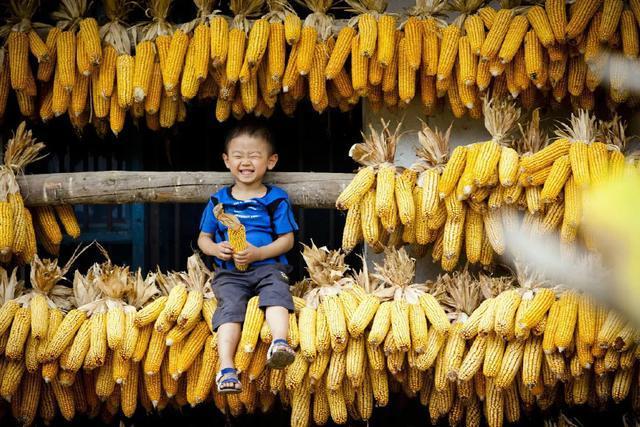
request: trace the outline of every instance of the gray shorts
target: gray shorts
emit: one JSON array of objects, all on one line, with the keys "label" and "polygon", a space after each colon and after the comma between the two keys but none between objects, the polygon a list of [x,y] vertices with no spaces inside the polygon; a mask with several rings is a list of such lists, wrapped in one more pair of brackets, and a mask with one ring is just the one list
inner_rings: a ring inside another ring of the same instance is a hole
[{"label": "gray shorts", "polygon": [[213,290],[218,302],[218,304],[213,316],[212,323],[215,331],[221,324],[230,323],[240,323],[244,321],[248,300],[255,295],[259,295],[259,305],[262,309],[272,306],[281,306],[292,312],[294,311],[293,299],[289,290],[289,279],[287,274],[291,271],[291,266],[277,263],[258,266],[243,272],[237,270],[217,269],[213,281]]}]

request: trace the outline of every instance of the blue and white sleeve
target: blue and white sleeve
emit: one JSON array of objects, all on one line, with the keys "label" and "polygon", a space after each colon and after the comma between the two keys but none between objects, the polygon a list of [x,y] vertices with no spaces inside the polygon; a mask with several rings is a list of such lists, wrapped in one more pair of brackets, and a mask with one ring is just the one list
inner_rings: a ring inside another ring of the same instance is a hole
[{"label": "blue and white sleeve", "polygon": [[274,231],[277,235],[281,235],[289,233],[298,231],[298,227],[288,198],[286,198],[281,200],[276,209],[273,215]]},{"label": "blue and white sleeve", "polygon": [[200,231],[206,233],[210,234],[214,234],[218,227],[218,220],[214,217],[213,210],[214,206],[211,200],[209,200],[202,214],[200,225]]}]

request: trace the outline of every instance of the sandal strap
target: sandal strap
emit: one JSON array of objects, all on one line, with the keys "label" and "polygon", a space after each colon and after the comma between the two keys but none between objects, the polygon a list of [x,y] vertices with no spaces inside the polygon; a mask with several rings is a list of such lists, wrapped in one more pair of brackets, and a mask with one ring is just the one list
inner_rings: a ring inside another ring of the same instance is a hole
[{"label": "sandal strap", "polygon": [[267,358],[270,359],[273,354],[276,350],[277,349],[280,351],[285,351],[290,353],[294,353],[293,349],[292,349],[286,339],[274,339],[268,349]]},{"label": "sandal strap", "polygon": [[232,368],[225,368],[220,370],[216,377],[216,383],[219,385],[229,383],[239,384],[240,382],[238,378],[236,369]]},{"label": "sandal strap", "polygon": [[237,375],[237,371],[235,368],[227,367],[229,368],[224,368],[219,371],[219,374],[222,376],[231,374],[236,375]]}]

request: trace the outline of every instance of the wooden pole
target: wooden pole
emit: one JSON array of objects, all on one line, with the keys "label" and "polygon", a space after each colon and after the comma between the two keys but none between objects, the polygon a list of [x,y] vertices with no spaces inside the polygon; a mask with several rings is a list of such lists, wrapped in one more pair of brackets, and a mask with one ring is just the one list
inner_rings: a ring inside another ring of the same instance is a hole
[{"label": "wooden pole", "polygon": [[[150,203],[202,203],[208,200],[211,194],[223,186],[232,184],[232,180],[229,172],[149,172],[127,171],[105,171],[101,172],[84,172],[26,175],[18,178],[18,183],[27,206],[67,204],[101,204]],[[265,182],[283,188],[289,195],[293,204],[304,208],[333,208],[339,194],[352,179],[354,174],[335,173],[290,172],[274,172],[267,175]]]}]

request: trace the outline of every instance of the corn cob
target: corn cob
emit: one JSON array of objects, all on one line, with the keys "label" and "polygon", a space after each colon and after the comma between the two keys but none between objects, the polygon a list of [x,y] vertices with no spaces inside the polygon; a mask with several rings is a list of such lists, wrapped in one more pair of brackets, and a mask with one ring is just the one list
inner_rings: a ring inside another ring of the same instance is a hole
[{"label": "corn cob", "polygon": [[407,43],[409,42],[405,36],[400,41],[399,45],[398,62],[398,88],[400,100],[406,104],[410,103],[415,96],[415,80],[416,82],[415,72],[411,67],[409,61]]},{"label": "corn cob", "polygon": [[604,0],[602,8],[602,19],[601,19],[598,31],[598,38],[601,43],[606,43],[610,41],[618,27],[621,15],[625,4],[621,1],[611,0]]},{"label": "corn cob", "polygon": [[358,54],[367,58],[372,58],[377,43],[378,31],[378,25],[375,16],[370,13],[365,13],[358,16],[358,31],[361,41],[359,45]]},{"label": "corn cob", "polygon": [[438,81],[442,81],[451,75],[456,61],[457,53],[458,55],[459,40],[461,36],[461,30],[456,24],[449,24],[442,32],[442,39],[437,68],[437,77]]},{"label": "corn cob", "polygon": [[566,26],[566,37],[571,40],[576,39],[579,35],[583,33],[588,23],[599,8],[602,3],[602,0],[590,0],[581,2],[573,8],[571,16]]},{"label": "corn cob", "polygon": [[8,52],[8,61],[10,73],[11,88],[16,91],[21,91],[25,89],[28,83],[28,76],[31,72],[28,60],[29,48],[29,37],[26,32],[18,31],[10,31],[7,42]]},{"label": "corn cob", "polygon": [[209,24],[210,42],[210,55],[213,68],[221,67],[226,62],[229,43],[229,28],[227,20],[222,15],[217,15],[212,17]]},{"label": "corn cob", "polygon": [[626,9],[622,11],[620,19],[620,30],[622,41],[622,48],[624,55],[628,58],[633,59],[637,57],[639,52],[638,30],[632,10]]},{"label": "corn cob", "polygon": [[546,48],[554,44],[556,40],[554,34],[548,15],[544,8],[540,6],[534,6],[528,10],[527,17],[541,44]]},{"label": "corn cob", "polygon": [[557,42],[564,45],[566,38],[566,26],[567,24],[566,7],[564,0],[545,0],[545,10],[554,36]]},{"label": "corn cob", "polygon": [[[366,92],[368,79],[368,65],[369,59],[366,57],[358,54],[360,40],[360,36],[356,35],[352,40],[351,51],[351,77],[353,88],[360,96]],[[383,84],[383,90],[384,88],[384,82]]]},{"label": "corn cob", "polygon": [[301,32],[299,43],[299,51],[296,62],[296,65],[299,75],[307,75],[311,67],[317,36],[317,31],[314,26],[304,25]]},{"label": "corn cob", "polygon": [[76,34],[72,31],[62,31],[56,39],[56,50],[57,60],[56,75],[60,72],[60,84],[67,92],[71,91],[75,83],[76,59]]},{"label": "corn cob", "polygon": [[503,42],[497,55],[501,63],[505,64],[511,61],[515,56],[525,39],[529,25],[526,17],[522,15],[517,15],[511,20]]},{"label": "corn cob", "polygon": [[563,138],[558,139],[541,150],[529,156],[523,157],[520,164],[521,171],[532,172],[540,170],[553,164],[554,161],[561,156],[569,153],[570,143],[567,139]]},{"label": "corn cob", "polygon": [[500,9],[497,13],[491,28],[487,34],[482,46],[480,55],[482,60],[486,61],[491,59],[497,55],[508,31],[511,22],[513,18],[513,11],[510,9]]},{"label": "corn cob", "polygon": [[10,360],[15,361],[22,359],[24,352],[25,344],[29,335],[31,322],[31,310],[27,307],[21,307],[16,312],[11,327],[5,350],[5,357]]},{"label": "corn cob", "polygon": [[512,384],[517,374],[520,370],[524,354],[525,343],[521,341],[510,341],[505,349],[500,369],[495,379],[495,386],[500,389],[506,389]]},{"label": "corn cob", "polygon": [[38,63],[47,62],[51,61],[49,50],[47,46],[35,30],[31,29],[27,34],[29,42],[29,50],[33,56],[37,59]]},{"label": "corn cob", "polygon": [[467,16],[464,23],[465,31],[469,41],[472,51],[476,56],[480,54],[481,48],[484,41],[485,35],[484,23],[479,15],[476,14]]},{"label": "corn cob", "polygon": [[341,352],[346,348],[348,335],[347,334],[345,318],[342,305],[340,299],[334,295],[325,299],[322,303],[327,321],[327,325],[329,329],[331,346],[334,352]]},{"label": "corn cob", "polygon": [[[431,16],[422,21],[422,32],[423,36],[422,45],[422,64],[424,72],[427,76],[436,76],[438,71],[440,51],[440,31],[436,22]],[[449,34],[448,38],[455,38],[455,45],[450,41],[447,42],[449,47],[452,48],[457,46],[457,38],[453,37]]]}]

